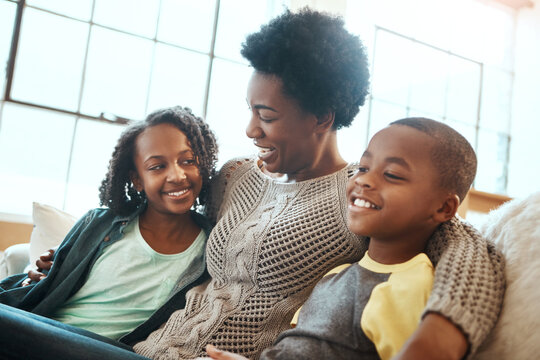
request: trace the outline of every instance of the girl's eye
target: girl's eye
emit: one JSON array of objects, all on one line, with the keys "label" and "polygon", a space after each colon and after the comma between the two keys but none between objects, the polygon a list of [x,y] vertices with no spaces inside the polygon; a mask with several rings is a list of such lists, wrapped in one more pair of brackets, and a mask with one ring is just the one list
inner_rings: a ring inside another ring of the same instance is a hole
[{"label": "girl's eye", "polygon": [[164,166],[161,164],[157,164],[159,165],[153,165],[148,168],[148,170],[152,171],[162,169]]},{"label": "girl's eye", "polygon": [[194,159],[186,159],[181,161],[181,165],[196,165],[196,160]]}]

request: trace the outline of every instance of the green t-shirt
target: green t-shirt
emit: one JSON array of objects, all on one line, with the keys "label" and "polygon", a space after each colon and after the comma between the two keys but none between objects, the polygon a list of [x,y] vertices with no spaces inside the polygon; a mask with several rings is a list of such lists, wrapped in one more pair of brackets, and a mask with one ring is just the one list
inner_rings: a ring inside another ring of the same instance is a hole
[{"label": "green t-shirt", "polygon": [[84,285],[54,314],[53,319],[114,339],[117,339],[130,332],[147,319],[167,300],[179,278],[183,276],[193,258],[198,256],[205,250],[206,236],[202,230],[190,247],[181,253],[168,255],[158,253],[149,246],[140,234],[138,217],[125,230],[125,238],[107,247],[92,268]]}]

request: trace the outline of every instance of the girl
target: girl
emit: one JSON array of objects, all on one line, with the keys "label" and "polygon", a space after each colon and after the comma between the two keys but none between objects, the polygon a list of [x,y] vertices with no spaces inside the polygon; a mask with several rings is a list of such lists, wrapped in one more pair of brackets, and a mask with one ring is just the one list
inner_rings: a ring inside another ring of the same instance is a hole
[{"label": "girl", "polygon": [[[184,306],[186,290],[206,280],[204,253],[206,239],[211,228],[206,218],[193,209],[204,204],[210,179],[214,173],[217,156],[217,145],[213,133],[202,119],[194,116],[189,108],[174,107],[156,111],[149,115],[145,121],[132,125],[123,132],[113,153],[106,176],[100,188],[100,204],[108,207],[91,210],[72,228],[54,256],[54,265],[47,276],[40,283],[19,287],[25,275],[17,275],[0,282],[0,302],[123,342],[130,342],[142,338],[163,323],[173,311]],[[10,343],[24,337],[10,333]],[[27,315],[33,322],[44,319]],[[1,307],[2,312],[11,312],[7,307]]]}]

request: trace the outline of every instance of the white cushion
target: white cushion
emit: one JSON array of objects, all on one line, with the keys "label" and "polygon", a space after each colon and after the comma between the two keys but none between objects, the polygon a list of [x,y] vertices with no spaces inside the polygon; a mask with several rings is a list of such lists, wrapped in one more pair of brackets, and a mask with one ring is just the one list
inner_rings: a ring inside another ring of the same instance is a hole
[{"label": "white cushion", "polygon": [[476,359],[537,359],[540,355],[540,342],[538,338],[538,330],[540,326],[540,286],[538,285],[540,277],[540,191],[522,200],[514,200],[491,212],[481,231],[487,238],[493,240],[498,248],[504,255],[506,263],[505,271],[507,286],[502,309],[499,319],[494,329],[477,354]]},{"label": "white cushion", "polygon": [[34,202],[33,205],[33,220],[34,228],[31,235],[29,250],[29,257],[31,265],[34,265],[39,256],[49,249],[58,246],[63,240],[78,218],[67,213],[52,206]]}]

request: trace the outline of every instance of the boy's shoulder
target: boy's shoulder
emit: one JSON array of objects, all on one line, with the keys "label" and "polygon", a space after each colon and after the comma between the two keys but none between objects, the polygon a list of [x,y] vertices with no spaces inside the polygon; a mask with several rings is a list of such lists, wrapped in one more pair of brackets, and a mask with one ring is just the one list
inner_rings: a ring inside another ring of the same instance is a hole
[{"label": "boy's shoulder", "polygon": [[346,263],[348,264],[343,264],[338,266],[327,272],[324,276],[325,277],[331,275],[338,274],[350,267],[353,264],[349,263]]}]

